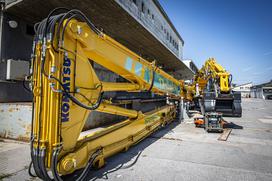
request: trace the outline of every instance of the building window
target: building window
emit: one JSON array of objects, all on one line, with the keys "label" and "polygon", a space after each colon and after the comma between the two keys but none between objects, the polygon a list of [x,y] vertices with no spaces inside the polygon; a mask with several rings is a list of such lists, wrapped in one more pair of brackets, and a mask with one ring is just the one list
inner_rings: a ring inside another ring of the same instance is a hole
[{"label": "building window", "polygon": [[150,10],[148,8],[147,13],[148,11],[148,15],[150,15]]},{"label": "building window", "polygon": [[152,14],[152,18],[154,21],[154,14]]},{"label": "building window", "polygon": [[136,6],[137,4],[137,0],[132,0],[132,1]]},{"label": "building window", "polygon": [[172,43],[172,36],[170,34],[170,43]]},{"label": "building window", "polygon": [[141,11],[144,13],[145,6],[143,2],[141,4]]},{"label": "building window", "polygon": [[169,40],[169,33],[167,31],[167,40]]}]

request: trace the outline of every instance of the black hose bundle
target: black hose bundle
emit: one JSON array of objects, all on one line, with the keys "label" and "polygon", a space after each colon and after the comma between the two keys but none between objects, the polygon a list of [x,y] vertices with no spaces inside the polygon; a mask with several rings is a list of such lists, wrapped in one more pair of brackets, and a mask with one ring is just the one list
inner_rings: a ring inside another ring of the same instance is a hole
[{"label": "black hose bundle", "polygon": [[[91,169],[93,165],[96,158],[102,153],[102,148],[98,149],[93,153],[91,155],[88,161],[86,166],[83,170],[79,176],[76,180],[77,181],[81,181],[85,179],[89,170]],[[57,172],[57,169],[58,155],[60,152],[62,148],[63,147],[59,147],[55,149],[52,155],[51,169],[54,180],[58,181],[62,181],[63,180]]]},{"label": "black hose bundle", "polygon": [[[99,34],[101,33],[87,17],[80,11],[76,9],[74,9],[70,10],[64,7],[59,7],[50,12],[47,18],[42,21],[37,25],[35,27],[38,40],[43,42],[43,46],[45,46],[48,37],[51,44],[52,48],[53,46],[54,51],[58,52],[58,49],[62,49],[64,34],[67,26],[70,21],[75,18],[79,18],[82,21],[86,22],[89,27],[96,33]],[[77,104],[79,106],[89,110],[94,110],[98,108],[100,104],[102,99],[103,94],[101,91],[98,100],[98,101],[90,106],[86,105],[82,103],[69,92],[66,91],[63,85],[60,80],[59,81],[56,77],[50,76],[46,73],[44,69],[45,63],[45,54],[42,54],[42,71],[41,71],[46,77],[55,79],[60,85],[62,87],[64,95],[67,95],[73,103]],[[55,31],[57,28],[56,36],[57,41],[55,42],[59,42],[56,49],[54,46]],[[58,11],[61,11],[59,10],[66,11],[66,13],[62,13],[57,15],[53,15]],[[62,26],[62,32],[60,32]],[[57,27],[56,29],[56,23],[57,25],[58,23]],[[90,102],[89,99],[88,102]],[[101,89],[102,91],[102,86]]]},{"label": "black hose bundle", "polygon": [[[59,7],[51,11],[47,17],[47,18],[38,23],[34,25],[35,36],[34,37],[32,58],[32,64],[34,64],[36,52],[36,48],[35,47],[37,43],[42,43],[41,60],[41,66],[40,77],[44,76],[49,79],[53,79],[58,82],[62,89],[61,93],[66,96],[74,103],[79,106],[89,110],[93,110],[97,109],[102,101],[103,95],[102,88],[102,84],[100,87],[100,92],[96,102],[93,103],[85,97],[91,105],[85,105],[80,101],[73,95],[70,93],[81,94],[78,92],[71,92],[67,91],[62,83],[62,81],[46,72],[45,70],[46,52],[46,47],[48,42],[50,42],[51,46],[55,52],[59,52],[59,50],[65,50],[63,46],[64,36],[66,28],[69,22],[73,19],[77,19],[85,23],[89,26],[92,31],[99,35],[101,33],[87,17],[87,16],[80,11],[75,9],[70,10],[64,7]],[[29,173],[31,176],[37,176],[44,180],[52,180],[48,175],[45,166],[45,161],[46,149],[40,147],[40,136],[39,132],[34,138],[33,131],[33,121],[32,119],[31,140],[31,153],[32,161],[30,164]],[[58,175],[56,165],[57,165],[58,157],[57,157],[61,149],[56,149],[52,156],[52,172],[55,180],[62,180]],[[81,175],[78,180],[82,180],[86,175],[87,170],[92,166],[93,162],[100,152],[95,152],[91,157],[86,167]],[[39,124],[38,133],[41,129],[41,116],[42,112],[43,96],[41,96],[39,118]],[[40,82],[41,95],[43,95],[43,81]],[[37,147],[33,148],[34,139],[37,139]],[[32,165],[36,174],[35,175],[31,171]],[[34,103],[33,105],[32,114],[34,116]]]}]

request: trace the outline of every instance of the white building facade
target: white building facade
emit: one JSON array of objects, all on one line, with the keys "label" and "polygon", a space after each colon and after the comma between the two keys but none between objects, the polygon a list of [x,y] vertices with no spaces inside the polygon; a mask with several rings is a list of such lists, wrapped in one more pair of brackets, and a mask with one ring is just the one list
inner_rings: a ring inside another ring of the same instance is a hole
[{"label": "white building facade", "polygon": [[250,98],[251,96],[250,94],[251,88],[253,85],[251,82],[249,83],[247,83],[236,86],[233,88],[233,91],[237,92],[241,92],[241,97],[246,98]]},{"label": "white building facade", "polygon": [[272,99],[272,79],[271,81],[266,83],[253,86],[251,88],[250,96],[253,98],[268,99]]}]

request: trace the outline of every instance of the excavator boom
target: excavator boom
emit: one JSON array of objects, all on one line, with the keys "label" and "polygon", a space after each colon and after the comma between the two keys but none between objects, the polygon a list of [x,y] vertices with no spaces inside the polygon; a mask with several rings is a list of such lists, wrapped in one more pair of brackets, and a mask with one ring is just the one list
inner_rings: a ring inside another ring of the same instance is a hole
[{"label": "excavator boom", "polygon": [[[64,8],[57,8],[50,13],[47,18],[35,26],[36,32],[33,49],[32,69],[33,107],[33,116],[31,140],[31,154],[33,166],[37,176],[44,180],[52,180],[47,171],[51,170],[53,179],[62,180],[61,175],[71,174],[76,170],[84,168],[77,180],[82,180],[86,175],[87,171],[93,166],[98,168],[103,166],[106,158],[137,143],[156,130],[172,121],[175,117],[179,104],[184,96],[183,82],[174,78],[156,66],[154,62],[150,63],[97,29],[83,13],[78,10],[68,10]],[[111,100],[106,100],[102,94],[112,91],[141,92],[148,92],[167,97],[167,104],[163,106],[146,113],[112,104]],[[88,117],[94,111],[118,115],[126,118],[125,120],[107,127],[93,130],[82,131]],[[110,71],[124,78],[127,82],[107,82],[99,79],[94,69],[93,64],[98,64]],[[55,15],[57,11],[65,12]]]}]

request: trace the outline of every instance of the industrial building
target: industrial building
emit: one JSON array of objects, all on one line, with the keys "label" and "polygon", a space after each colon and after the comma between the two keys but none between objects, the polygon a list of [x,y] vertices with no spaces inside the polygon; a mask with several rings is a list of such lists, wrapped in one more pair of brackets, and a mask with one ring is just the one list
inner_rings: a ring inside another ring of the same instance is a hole
[{"label": "industrial building", "polygon": [[182,60],[185,65],[195,74],[196,74],[199,69],[198,68],[193,61],[194,60],[189,59],[186,59]]},{"label": "industrial building", "polygon": [[[184,41],[157,0],[113,0],[103,1],[95,0],[91,1],[87,0],[82,0],[76,3],[72,0],[62,1],[58,1],[50,0],[46,1],[18,0],[1,0],[1,6],[0,31],[0,40],[1,44],[0,51],[0,107],[4,114],[0,114],[0,136],[16,138],[21,137],[28,138],[31,113],[31,108],[32,94],[25,89],[28,83],[24,81],[25,76],[29,74],[29,66],[32,50],[32,44],[34,33],[33,27],[35,23],[39,22],[46,17],[51,10],[59,6],[79,9],[88,16],[95,25],[101,30],[119,42],[151,62],[156,60],[156,64],[173,76],[178,79],[191,79],[193,76],[193,71],[184,64],[182,60]],[[120,120],[118,116],[107,114],[102,115],[98,113],[94,112],[88,121],[86,127],[89,128],[115,120]],[[99,76],[105,80],[114,82],[123,78],[112,73],[100,66],[94,65]],[[111,92],[110,97],[127,97],[125,92],[118,93]],[[136,101],[130,106],[145,109]],[[22,122],[19,125],[18,120]],[[161,103],[153,103],[155,105]]]},{"label": "industrial building", "polygon": [[47,1],[17,0],[2,1],[0,33],[0,38],[1,46],[0,50],[1,54],[0,69],[0,102],[7,102],[30,101],[32,96],[24,90],[22,81],[27,72],[32,48],[32,41],[34,33],[33,25],[45,18],[50,11],[56,7],[62,6],[72,8],[76,8],[81,10],[90,17],[94,24],[100,29],[127,47],[140,55],[150,61],[154,61],[169,73],[180,79],[189,79],[194,74],[183,64],[182,59],[184,41],[162,8],[157,0],[110,0],[106,2],[97,0],[92,1],[84,0],[76,3],[70,0],[61,2],[52,0]]},{"label": "industrial building", "polygon": [[250,96],[253,98],[268,99],[272,99],[272,79],[271,81],[266,83],[255,85],[250,88]]},{"label": "industrial building", "polygon": [[253,84],[250,82],[248,83],[246,83],[239,85],[234,86],[233,91],[240,92],[241,92],[241,97],[248,98],[250,97],[250,94],[251,88]]}]

